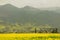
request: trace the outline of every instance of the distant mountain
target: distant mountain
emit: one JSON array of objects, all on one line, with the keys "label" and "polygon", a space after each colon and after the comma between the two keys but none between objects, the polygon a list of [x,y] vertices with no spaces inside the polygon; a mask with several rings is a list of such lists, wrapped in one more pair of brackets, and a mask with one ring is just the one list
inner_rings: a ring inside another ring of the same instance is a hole
[{"label": "distant mountain", "polygon": [[10,4],[8,4],[0,6],[0,16],[5,16],[3,17],[8,16],[10,15],[11,17],[11,14],[18,12],[19,12],[19,8],[16,7]]},{"label": "distant mountain", "polygon": [[[10,4],[7,4],[0,6],[0,13],[1,15],[0,16],[6,16],[4,15],[9,16],[10,14],[10,17],[12,13],[13,15],[17,13],[17,14],[23,12],[21,11],[25,12],[28,11],[32,11],[32,12],[36,11],[36,9],[32,7],[28,6],[26,6],[22,8],[18,8]],[[38,12],[38,9],[37,10]]]},{"label": "distant mountain", "polygon": [[[7,4],[5,5],[0,6],[0,20],[4,20],[2,21],[12,23],[18,22],[16,23],[27,23],[28,22],[32,23],[36,23],[36,25],[42,25],[46,24],[51,25],[51,26],[60,28],[60,9],[58,7],[56,11],[55,9],[55,7],[53,11],[48,9],[49,10],[43,10],[35,8],[30,6],[26,6],[22,8],[18,8],[10,4]],[[59,12],[58,13],[58,11],[59,11]]]},{"label": "distant mountain", "polygon": [[41,8],[41,10],[44,10],[55,11],[55,12],[60,11],[60,7],[53,7],[49,8]]},{"label": "distant mountain", "polygon": [[41,10],[30,6],[26,6],[22,8],[22,9],[34,11],[35,10]]}]

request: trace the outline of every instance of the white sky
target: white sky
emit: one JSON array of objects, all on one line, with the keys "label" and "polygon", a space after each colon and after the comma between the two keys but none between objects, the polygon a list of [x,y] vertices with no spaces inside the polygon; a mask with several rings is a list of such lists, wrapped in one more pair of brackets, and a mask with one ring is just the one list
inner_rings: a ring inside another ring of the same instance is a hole
[{"label": "white sky", "polygon": [[60,0],[0,0],[0,5],[4,4],[9,3],[18,7],[23,7],[27,5],[32,6],[37,8],[41,8],[42,6],[42,8],[47,7],[60,7]]}]

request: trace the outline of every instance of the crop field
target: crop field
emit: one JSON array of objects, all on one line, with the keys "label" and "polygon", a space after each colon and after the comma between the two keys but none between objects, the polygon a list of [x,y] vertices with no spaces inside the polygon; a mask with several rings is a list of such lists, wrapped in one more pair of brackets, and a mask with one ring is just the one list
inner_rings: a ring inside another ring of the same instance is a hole
[{"label": "crop field", "polygon": [[0,40],[60,40],[60,34],[51,34],[41,33],[43,34],[35,33],[37,34],[33,33],[28,33],[20,34],[16,34],[12,33],[14,34],[0,34]]}]

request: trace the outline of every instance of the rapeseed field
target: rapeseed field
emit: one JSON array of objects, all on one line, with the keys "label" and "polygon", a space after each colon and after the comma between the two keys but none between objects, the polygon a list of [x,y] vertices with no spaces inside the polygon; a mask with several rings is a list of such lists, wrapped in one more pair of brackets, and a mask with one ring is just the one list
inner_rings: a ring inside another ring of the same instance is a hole
[{"label": "rapeseed field", "polygon": [[18,34],[13,34],[15,33],[11,34],[0,34],[0,40],[60,40],[60,34],[52,34],[40,33],[42,34],[36,33],[37,34],[33,33],[28,33],[20,34],[22,33]]}]

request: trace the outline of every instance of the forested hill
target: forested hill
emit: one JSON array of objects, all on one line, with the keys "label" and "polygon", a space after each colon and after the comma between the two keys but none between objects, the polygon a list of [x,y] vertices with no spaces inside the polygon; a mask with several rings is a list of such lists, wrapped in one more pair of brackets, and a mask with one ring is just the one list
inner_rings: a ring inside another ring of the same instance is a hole
[{"label": "forested hill", "polygon": [[45,25],[46,24],[51,25],[55,27],[60,27],[60,9],[59,8],[55,10],[54,11],[51,7],[51,10],[47,9],[49,10],[43,10],[31,7],[32,6],[26,6],[22,8],[18,8],[10,4],[5,4],[7,5],[0,5],[0,20],[2,20],[4,24],[5,23],[16,23],[16,22],[21,24],[22,23],[36,23],[36,25]]}]

